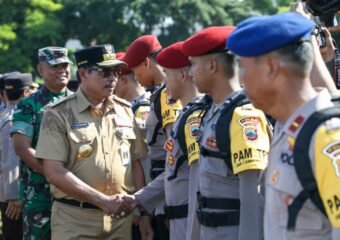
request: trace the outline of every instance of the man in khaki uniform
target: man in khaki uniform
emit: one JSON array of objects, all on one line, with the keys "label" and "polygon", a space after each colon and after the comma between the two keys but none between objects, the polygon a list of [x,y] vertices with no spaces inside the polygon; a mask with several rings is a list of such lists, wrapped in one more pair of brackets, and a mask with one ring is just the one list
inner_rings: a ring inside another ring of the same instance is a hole
[{"label": "man in khaki uniform", "polygon": [[[51,190],[54,200],[52,208],[52,239],[80,239],[84,238],[105,239],[131,239],[132,214],[121,220],[112,219],[110,215],[120,208],[124,208],[117,194],[122,193],[132,193],[137,188],[144,184],[144,174],[138,160],[146,154],[146,145],[138,128],[128,102],[112,95],[117,79],[119,71],[118,66],[125,63],[117,60],[112,45],[98,45],[75,52],[81,86],[75,94],[47,108],[42,122],[36,157],[43,160],[45,174],[51,184]],[[121,214],[126,215],[129,209],[125,209]]]},{"label": "man in khaki uniform", "polygon": [[[314,63],[324,64],[315,37],[311,35],[315,24],[301,15],[294,13],[283,13],[272,16],[266,16],[250,18],[240,23],[229,39],[228,48],[240,57],[239,59],[245,90],[254,105],[271,115],[277,122],[275,128],[269,156],[269,165],[266,173],[264,233],[267,240],[275,239],[280,240],[298,240],[302,239],[311,240],[321,239],[326,240],[333,240],[340,239],[340,210],[339,206],[340,192],[339,144],[340,134],[340,119],[331,119],[322,123],[315,129],[306,129],[314,132],[310,139],[310,145],[304,145],[300,151],[306,152],[309,158],[305,162],[302,172],[306,173],[309,169],[315,184],[311,184],[303,193],[302,183],[297,172],[303,158],[295,158],[293,154],[298,143],[297,137],[314,112],[333,106],[329,92],[325,89],[314,89],[310,74]],[[317,193],[320,197],[320,203],[324,209],[322,213],[312,199]],[[307,194],[307,198],[303,202],[300,197]],[[262,35],[257,33],[258,28],[262,30]],[[297,202],[298,208],[293,208]],[[319,81],[328,81],[323,78]]]}]

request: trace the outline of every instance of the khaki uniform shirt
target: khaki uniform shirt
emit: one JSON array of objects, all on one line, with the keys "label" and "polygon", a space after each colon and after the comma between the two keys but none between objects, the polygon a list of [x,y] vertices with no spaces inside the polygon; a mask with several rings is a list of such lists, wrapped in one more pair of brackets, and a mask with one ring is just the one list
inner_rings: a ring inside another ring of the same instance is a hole
[{"label": "khaki uniform shirt", "polygon": [[[267,164],[267,157],[269,150],[269,136],[267,123],[264,113],[254,108],[251,104],[235,108],[231,122],[225,124],[230,124],[230,146],[232,159],[231,159],[233,169],[229,169],[223,159],[200,155],[199,162],[199,190],[202,196],[213,198],[226,198],[239,199],[239,178],[236,174],[248,170],[262,170],[266,168]],[[202,123],[202,134],[200,144],[211,151],[219,151],[216,140],[216,123],[219,118],[222,105],[213,104],[206,115]],[[238,239],[239,226],[231,226],[208,227],[201,225],[201,239],[208,240],[223,239],[233,240]],[[227,210],[222,210],[202,208],[203,211],[212,212],[224,212]],[[235,92],[226,98],[232,97],[237,93]]]},{"label": "khaki uniform shirt", "polygon": [[[134,191],[134,187],[131,169],[131,161],[142,158],[146,153],[146,146],[140,131],[134,119],[133,114],[127,102],[114,96],[106,100],[105,105],[106,105],[104,113],[92,108],[90,104],[80,89],[75,94],[56,104],[47,107],[42,124],[36,155],[37,158],[49,159],[63,162],[65,166],[69,170],[80,179],[95,189],[105,194],[110,195],[118,193],[130,193]],[[58,188],[52,186],[52,194],[57,198],[70,198]]]},{"label": "khaki uniform shirt", "polygon": [[340,132],[339,128],[340,124],[339,119],[332,119],[321,125],[314,134],[308,151],[311,160],[311,164],[317,183],[319,192],[330,221],[323,215],[309,199],[304,204],[297,217],[295,231],[287,231],[288,215],[288,206],[303,189],[296,174],[294,166],[293,149],[296,138],[304,123],[311,114],[317,111],[333,105],[328,92],[325,90],[319,93],[319,95],[303,105],[284,123],[277,123],[275,129],[269,157],[269,165],[266,173],[265,206],[265,239],[288,240],[306,239],[307,240],[315,240],[319,239],[328,240],[332,239],[332,227],[340,228],[340,210],[339,206],[340,192],[340,163],[339,165]]}]

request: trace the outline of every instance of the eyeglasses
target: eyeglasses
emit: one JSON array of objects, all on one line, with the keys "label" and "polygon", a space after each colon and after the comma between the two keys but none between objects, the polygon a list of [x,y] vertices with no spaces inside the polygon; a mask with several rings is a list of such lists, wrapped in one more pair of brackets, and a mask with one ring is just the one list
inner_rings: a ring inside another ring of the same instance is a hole
[{"label": "eyeglasses", "polygon": [[91,67],[87,69],[90,71],[97,71],[100,76],[104,78],[108,78],[114,76],[112,77],[118,78],[121,74],[121,70],[118,68],[103,68]]}]

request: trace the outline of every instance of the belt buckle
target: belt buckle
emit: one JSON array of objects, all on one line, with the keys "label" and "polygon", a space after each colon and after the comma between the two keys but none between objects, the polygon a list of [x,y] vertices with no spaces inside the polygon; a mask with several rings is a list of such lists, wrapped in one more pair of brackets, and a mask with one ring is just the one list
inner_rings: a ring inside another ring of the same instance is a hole
[{"label": "belt buckle", "polygon": [[83,202],[81,200],[79,206],[81,208],[83,208]]}]

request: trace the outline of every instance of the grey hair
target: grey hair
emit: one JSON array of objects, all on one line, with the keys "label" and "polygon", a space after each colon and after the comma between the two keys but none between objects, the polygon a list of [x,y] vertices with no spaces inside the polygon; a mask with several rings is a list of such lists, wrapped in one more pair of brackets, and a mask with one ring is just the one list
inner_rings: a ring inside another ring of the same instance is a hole
[{"label": "grey hair", "polygon": [[314,56],[313,53],[313,48],[311,43],[309,42],[296,42],[284,46],[270,53],[278,57],[281,62],[295,73],[295,74],[304,75],[308,74],[311,70],[313,63]]}]

